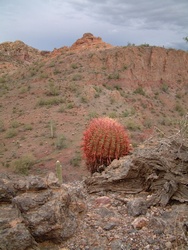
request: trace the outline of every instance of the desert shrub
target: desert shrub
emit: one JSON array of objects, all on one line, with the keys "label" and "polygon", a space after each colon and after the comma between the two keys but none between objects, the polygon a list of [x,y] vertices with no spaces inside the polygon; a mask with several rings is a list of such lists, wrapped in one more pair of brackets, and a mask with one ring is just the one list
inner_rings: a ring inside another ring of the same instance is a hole
[{"label": "desert shrub", "polygon": [[98,118],[98,116],[99,116],[97,112],[93,111],[95,112],[90,112],[88,115],[88,119],[90,120],[94,118]]},{"label": "desert shrub", "polygon": [[126,128],[132,131],[136,131],[141,129],[139,125],[135,122],[130,120],[130,122],[129,120],[126,124]]},{"label": "desert shrub", "polygon": [[130,150],[130,146],[128,136],[123,126],[114,120],[110,118],[94,118],[91,122],[86,130],[83,135],[82,149],[88,170],[92,173],[99,171],[99,166],[103,165],[108,166],[112,160],[117,159],[123,156],[128,154]]},{"label": "desert shrub", "polygon": [[17,128],[21,125],[20,124],[18,121],[14,120],[11,122],[11,128]]},{"label": "desert shrub", "polygon": [[64,105],[61,105],[58,110],[59,113],[64,113],[65,112],[65,108]]},{"label": "desert shrub", "polygon": [[62,72],[58,69],[55,69],[53,73],[54,73],[54,75],[60,74]]},{"label": "desert shrub", "polygon": [[176,103],[175,108],[176,112],[178,112],[180,116],[183,116],[185,113],[184,109],[181,105],[180,103]]},{"label": "desert shrub", "polygon": [[63,134],[58,136],[57,135],[56,148],[58,149],[62,149],[67,148],[67,142],[66,138]]},{"label": "desert shrub", "polygon": [[33,128],[34,127],[30,124],[24,124],[23,130],[26,131],[31,131]]},{"label": "desert shrub", "polygon": [[169,87],[166,83],[162,83],[161,88],[162,91],[166,93],[168,93]]},{"label": "desert shrub", "polygon": [[130,114],[131,113],[127,110],[126,110],[122,112],[121,116],[124,117],[128,117]]},{"label": "desert shrub", "polygon": [[8,138],[12,138],[16,136],[17,136],[18,133],[16,129],[12,128],[11,128],[7,130],[5,137]]},{"label": "desert shrub", "polygon": [[38,101],[38,105],[41,106],[47,106],[58,105],[62,103],[64,103],[64,102],[63,98],[53,97],[51,98],[41,99]]},{"label": "desert shrub", "polygon": [[75,74],[72,78],[73,81],[78,81],[82,79],[82,75],[78,74]]},{"label": "desert shrub", "polygon": [[115,72],[111,74],[108,76],[108,79],[112,79],[116,80],[120,78],[120,76],[118,72]]},{"label": "desert shrub", "polygon": [[70,161],[70,164],[75,167],[79,167],[81,162],[81,156],[80,152],[76,152],[74,156]]},{"label": "desert shrub", "polygon": [[47,92],[46,90],[46,95],[49,96],[58,96],[60,94],[59,91],[59,87],[55,85],[55,84],[50,82],[48,88]]},{"label": "desert shrub", "polygon": [[28,175],[29,171],[35,162],[35,160],[33,156],[31,155],[25,155],[18,159],[13,162],[13,166],[16,173],[27,175]]},{"label": "desert shrub", "polygon": [[145,96],[145,92],[143,88],[140,86],[137,88],[136,89],[134,92],[134,94],[139,94]]},{"label": "desert shrub", "polygon": [[71,65],[72,69],[77,69],[78,67],[79,66],[75,63],[74,63],[72,64]]},{"label": "desert shrub", "polygon": [[4,132],[5,130],[4,122],[1,120],[0,121],[0,132]]},{"label": "desert shrub", "polygon": [[117,113],[115,112],[111,112],[111,114],[110,112],[108,116],[111,118],[117,118]]}]

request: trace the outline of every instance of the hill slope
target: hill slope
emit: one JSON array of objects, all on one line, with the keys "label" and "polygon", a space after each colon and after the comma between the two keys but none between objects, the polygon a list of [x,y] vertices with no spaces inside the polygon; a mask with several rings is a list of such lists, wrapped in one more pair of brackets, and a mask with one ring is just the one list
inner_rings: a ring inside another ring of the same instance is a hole
[{"label": "hill slope", "polygon": [[184,51],[146,46],[136,46],[114,47],[87,32],[70,47],[63,47],[50,52],[39,51],[26,45],[22,42],[6,43],[0,44],[0,96],[1,100],[0,111],[0,139],[1,143],[0,152],[1,171],[13,171],[16,165],[22,165],[24,169],[16,169],[22,173],[32,166],[30,172],[42,174],[50,169],[54,169],[56,160],[62,161],[63,169],[63,175],[64,181],[75,179],[75,170],[77,174],[76,179],[88,174],[81,159],[80,146],[83,131],[91,118],[101,116],[108,116],[116,119],[124,125],[129,132],[133,146],[136,147],[149,137],[157,130],[161,133],[170,133],[178,128],[179,122],[187,112],[188,102],[188,53]]}]

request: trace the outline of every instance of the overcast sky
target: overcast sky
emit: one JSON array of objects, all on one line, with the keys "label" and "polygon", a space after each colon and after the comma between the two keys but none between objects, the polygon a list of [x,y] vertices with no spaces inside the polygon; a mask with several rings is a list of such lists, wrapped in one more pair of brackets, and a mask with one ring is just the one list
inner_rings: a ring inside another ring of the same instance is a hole
[{"label": "overcast sky", "polygon": [[147,43],[151,45],[162,46],[180,49],[184,49],[188,50],[188,44],[182,38],[188,35],[188,0],[0,0],[0,42],[20,40],[33,47],[42,50],[51,50],[65,46],[70,46],[85,33],[89,32],[98,37],[101,37],[104,41],[113,45],[124,46],[129,43],[133,43],[137,45]]}]

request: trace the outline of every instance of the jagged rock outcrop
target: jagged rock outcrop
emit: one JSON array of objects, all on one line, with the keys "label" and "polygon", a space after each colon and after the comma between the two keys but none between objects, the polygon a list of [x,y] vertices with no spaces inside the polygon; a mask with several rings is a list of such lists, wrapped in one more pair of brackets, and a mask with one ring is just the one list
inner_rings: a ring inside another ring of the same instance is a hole
[{"label": "jagged rock outcrop", "polygon": [[150,198],[147,202],[147,206],[159,204],[166,207],[170,200],[177,200],[181,202],[188,202],[188,147],[177,141],[168,139],[160,141],[157,145],[146,145],[142,148],[136,149],[134,153],[119,160],[114,160],[106,169],[102,174],[96,173],[85,181],[89,192],[111,191],[114,192],[120,191],[128,194],[132,193],[133,194],[143,192],[148,192],[152,194]]},{"label": "jagged rock outcrop", "polygon": [[102,41],[103,40],[99,37],[95,37],[93,34],[89,33],[85,33],[82,38],[78,39],[70,48],[70,50],[79,50],[96,49],[103,49],[112,48],[113,46]]},{"label": "jagged rock outcrop", "polygon": [[26,64],[31,63],[37,60],[42,58],[45,54],[37,49],[33,48],[32,47],[25,44],[24,42],[18,40],[14,42],[5,42],[0,44],[0,56],[1,62],[7,62],[15,64],[15,63],[20,64]]}]

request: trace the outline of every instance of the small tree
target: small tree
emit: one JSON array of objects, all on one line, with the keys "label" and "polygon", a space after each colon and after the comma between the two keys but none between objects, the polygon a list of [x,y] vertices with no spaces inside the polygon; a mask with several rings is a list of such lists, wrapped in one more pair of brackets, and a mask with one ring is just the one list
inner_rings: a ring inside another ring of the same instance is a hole
[{"label": "small tree", "polygon": [[182,38],[188,43],[188,36],[186,37]]}]

